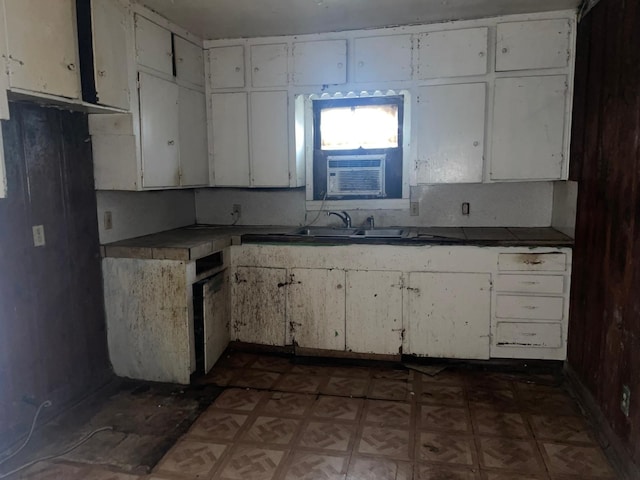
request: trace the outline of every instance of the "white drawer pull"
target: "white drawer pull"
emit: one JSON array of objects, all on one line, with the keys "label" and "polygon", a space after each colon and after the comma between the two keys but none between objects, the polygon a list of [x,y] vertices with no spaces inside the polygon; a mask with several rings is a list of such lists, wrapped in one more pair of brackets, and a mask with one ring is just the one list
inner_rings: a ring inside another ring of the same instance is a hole
[{"label": "white drawer pull", "polygon": [[523,281],[522,284],[531,285],[537,285],[540,283],[537,281]]},{"label": "white drawer pull", "polygon": [[534,310],[538,308],[538,307],[530,305],[526,306],[523,306],[523,308],[530,310]]}]

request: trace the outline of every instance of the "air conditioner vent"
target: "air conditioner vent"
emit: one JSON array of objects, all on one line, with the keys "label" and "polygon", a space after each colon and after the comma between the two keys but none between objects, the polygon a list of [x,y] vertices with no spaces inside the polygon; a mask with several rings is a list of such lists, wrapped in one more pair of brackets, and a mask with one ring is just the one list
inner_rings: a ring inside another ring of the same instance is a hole
[{"label": "air conditioner vent", "polygon": [[327,169],[328,197],[359,196],[365,195],[381,197],[385,197],[384,178],[385,155],[351,155],[349,156],[330,156],[327,160]]}]

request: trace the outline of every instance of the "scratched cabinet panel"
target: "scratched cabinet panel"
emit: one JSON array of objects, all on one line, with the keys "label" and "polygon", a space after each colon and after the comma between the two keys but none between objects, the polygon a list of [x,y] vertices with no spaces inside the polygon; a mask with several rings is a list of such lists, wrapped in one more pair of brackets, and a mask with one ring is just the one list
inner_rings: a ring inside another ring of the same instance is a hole
[{"label": "scratched cabinet panel", "polygon": [[143,188],[179,186],[179,117],[178,108],[179,88],[176,84],[141,72],[139,76],[140,86],[139,92],[140,102],[140,115],[142,150],[143,176]]},{"label": "scratched cabinet panel", "polygon": [[523,349],[536,348],[548,348],[557,349],[563,347],[563,337],[561,324],[557,323],[529,323],[507,322],[498,322],[495,337],[496,345],[500,347],[511,347]]},{"label": "scratched cabinet panel", "polygon": [[38,0],[5,0],[7,48],[9,57],[8,65],[10,86],[32,91],[72,98],[80,98],[80,85],[76,27],[75,1],[71,0],[44,1]]},{"label": "scratched cabinet panel", "polygon": [[371,82],[405,80],[410,80],[412,71],[411,65],[412,59],[412,44],[410,35],[393,35],[387,36],[359,38],[354,40],[355,50],[355,82]]},{"label": "scratched cabinet panel", "polygon": [[391,354],[397,355],[402,345],[402,276],[401,272],[385,271],[361,271],[354,270],[347,271],[346,278],[347,289],[346,294],[346,351],[364,353]]},{"label": "scratched cabinet panel", "polygon": [[285,346],[285,314],[287,278],[286,268],[237,267],[232,279],[232,312],[231,335],[232,340],[257,344]]},{"label": "scratched cabinet panel", "polygon": [[418,88],[417,122],[418,140],[417,181],[419,184],[452,183],[478,183],[482,181],[483,173],[486,83],[474,83],[470,84],[442,85]]},{"label": "scratched cabinet panel", "polygon": [[210,77],[211,88],[241,88],[245,86],[244,48],[241,44],[237,46],[217,47],[209,49]]},{"label": "scratched cabinet panel", "polygon": [[135,19],[136,53],[137,63],[144,66],[171,76],[173,75],[173,60],[172,35],[170,31],[136,14]]},{"label": "scratched cabinet panel", "polygon": [[409,305],[407,330],[405,334],[405,343],[406,353],[432,357],[476,359],[488,359],[490,355],[491,293],[491,280],[489,274],[461,273],[438,273],[410,272],[408,285]]},{"label": "scratched cabinet panel", "polygon": [[509,295],[496,295],[496,317],[501,318],[508,318],[534,320],[562,320],[564,315],[564,297]]},{"label": "scratched cabinet panel", "polygon": [[250,186],[249,144],[248,115],[248,104],[247,93],[243,92],[236,93],[219,93],[211,95],[211,115],[210,130],[213,153],[213,173],[215,186],[227,186],[246,187]]},{"label": "scratched cabinet panel", "polygon": [[567,254],[560,252],[555,253],[500,253],[498,256],[498,269],[501,271],[565,271],[567,268]]},{"label": "scratched cabinet panel", "polygon": [[300,347],[336,350],[345,350],[345,271],[341,270],[313,269],[301,269],[295,268],[290,270],[290,276],[287,294],[287,345],[295,344]]},{"label": "scratched cabinet panel", "polygon": [[174,35],[175,64],[176,68],[176,76],[177,78],[198,86],[204,86],[204,69],[203,50],[198,46],[178,36]]},{"label": "scratched cabinet panel", "polygon": [[416,75],[418,79],[423,79],[477,75],[484,75],[487,70],[488,27],[475,28],[425,33],[417,36],[418,52]]},{"label": "scratched cabinet panel", "polygon": [[310,85],[341,84],[346,83],[346,73],[347,49],[346,40],[324,40],[322,41],[296,42],[293,46],[293,84],[298,85]]},{"label": "scratched cabinet panel", "polygon": [[252,85],[255,87],[267,87],[286,86],[288,81],[288,44],[268,44],[266,45],[255,45],[251,46],[251,69]]}]

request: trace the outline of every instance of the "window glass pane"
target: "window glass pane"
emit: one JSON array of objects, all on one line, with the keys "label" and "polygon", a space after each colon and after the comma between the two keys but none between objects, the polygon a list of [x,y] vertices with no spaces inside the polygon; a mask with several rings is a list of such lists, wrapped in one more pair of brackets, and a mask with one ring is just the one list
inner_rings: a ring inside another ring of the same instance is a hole
[{"label": "window glass pane", "polygon": [[362,105],[360,106],[338,107],[323,108],[320,112],[320,122],[321,150],[349,150],[361,148],[365,149],[398,148],[398,105]]}]

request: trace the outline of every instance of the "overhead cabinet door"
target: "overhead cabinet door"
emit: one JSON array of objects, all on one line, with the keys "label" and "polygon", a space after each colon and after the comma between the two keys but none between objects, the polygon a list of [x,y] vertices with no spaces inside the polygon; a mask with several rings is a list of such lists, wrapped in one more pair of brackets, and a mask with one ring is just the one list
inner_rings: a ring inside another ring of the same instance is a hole
[{"label": "overhead cabinet door", "polygon": [[173,76],[173,65],[172,36],[171,32],[139,15],[135,15],[135,22],[137,63],[167,75]]},{"label": "overhead cabinet door", "polygon": [[483,177],[484,132],[486,85],[482,83],[422,87],[418,92],[418,160],[417,181],[424,184],[437,183],[452,183],[481,182]]},{"label": "overhead cabinet door", "polygon": [[417,35],[418,45],[417,75],[419,79],[426,79],[442,77],[452,77],[478,75],[484,75],[487,71],[488,28],[484,27],[478,28],[432,32]]},{"label": "overhead cabinet door", "polygon": [[143,174],[143,186],[147,188],[179,186],[179,120],[178,107],[179,87],[174,83],[149,75],[141,73],[139,77],[140,81],[140,110]]},{"label": "overhead cabinet door", "polygon": [[341,84],[346,83],[346,67],[347,53],[346,40],[326,40],[322,41],[296,42],[293,46],[293,51],[294,71],[293,76],[295,85],[312,85]]},{"label": "overhead cabinet door", "polygon": [[493,120],[491,171],[491,180],[546,180],[561,179],[563,174],[564,131],[566,104],[566,75],[540,76],[496,79]]},{"label": "overhead cabinet door", "polygon": [[570,40],[571,22],[567,19],[554,19],[534,21],[501,23],[497,25],[496,71],[503,71],[548,68],[561,68],[566,66],[570,57]]},{"label": "overhead cabinet door", "polygon": [[213,159],[214,181],[215,186],[250,186],[249,161],[248,105],[247,93],[223,93],[211,95],[211,140],[213,152]]},{"label": "overhead cabinet door", "polygon": [[218,47],[209,49],[210,71],[211,88],[241,88],[245,86],[244,46],[238,46]]},{"label": "overhead cabinet door", "polygon": [[209,185],[206,111],[205,94],[183,87],[179,87],[179,142],[181,181],[182,186]]},{"label": "overhead cabinet door", "polygon": [[9,72],[10,86],[27,90],[72,98],[80,98],[80,84],[77,46],[75,1],[68,0],[43,1],[39,0],[5,0],[4,5],[6,16],[6,30],[9,59],[7,63]]},{"label": "overhead cabinet door", "polygon": [[276,92],[253,92],[250,97],[251,101],[250,107],[251,169],[252,185],[259,187],[289,187],[289,162],[288,115],[288,99],[286,90]]},{"label": "overhead cabinet door", "polygon": [[91,4],[95,85],[98,104],[129,110],[130,104],[129,75],[127,57],[127,24],[128,18],[126,9],[120,2],[109,0],[92,0]]},{"label": "overhead cabinet door", "polygon": [[288,61],[288,44],[268,44],[266,45],[254,45],[251,47],[252,85],[255,87],[277,87],[286,86],[288,81],[288,69],[287,65]]},{"label": "overhead cabinet door", "polygon": [[401,80],[411,80],[412,47],[410,35],[393,35],[387,36],[360,38],[355,39],[355,82],[375,82]]},{"label": "overhead cabinet door", "polygon": [[185,81],[198,86],[204,86],[204,67],[203,52],[200,47],[180,37],[174,35],[175,62],[176,66],[176,77],[181,80]]}]

